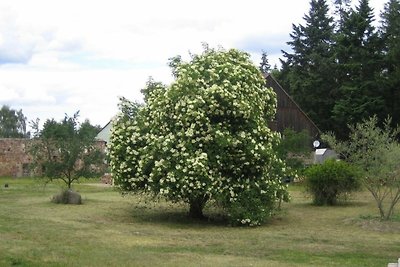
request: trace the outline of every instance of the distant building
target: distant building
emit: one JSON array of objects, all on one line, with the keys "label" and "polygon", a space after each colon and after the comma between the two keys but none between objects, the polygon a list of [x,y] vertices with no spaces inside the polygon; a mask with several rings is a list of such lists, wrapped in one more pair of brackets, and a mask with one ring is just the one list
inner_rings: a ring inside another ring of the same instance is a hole
[{"label": "distant building", "polygon": [[337,159],[338,157],[338,156],[335,151],[334,151],[330,149],[325,148],[321,149],[316,149],[314,155],[314,164],[321,164],[325,162],[326,160],[331,159]]},{"label": "distant building", "polygon": [[95,138],[96,140],[100,141],[104,141],[106,145],[109,142],[111,134],[112,122],[112,120],[110,120],[100,131]]},{"label": "distant building", "polygon": [[299,106],[270,74],[265,74],[266,83],[267,87],[271,87],[277,95],[277,112],[274,121],[270,122],[270,128],[281,133],[286,129],[289,128],[297,132],[304,130],[308,131],[311,138],[316,138],[319,136],[320,132],[319,128],[315,124],[304,112]]}]

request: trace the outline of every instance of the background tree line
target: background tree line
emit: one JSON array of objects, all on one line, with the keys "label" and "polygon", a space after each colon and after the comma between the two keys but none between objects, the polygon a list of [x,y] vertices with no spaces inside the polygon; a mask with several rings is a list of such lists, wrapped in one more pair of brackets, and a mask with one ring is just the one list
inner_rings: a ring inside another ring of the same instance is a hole
[{"label": "background tree line", "polygon": [[30,136],[30,133],[26,131],[26,118],[23,113],[22,109],[18,110],[15,110],[6,105],[3,105],[0,110],[0,138],[26,138]]},{"label": "background tree line", "polygon": [[[386,116],[391,116],[393,125],[397,125],[400,121],[400,64],[400,2],[396,0],[390,0],[386,3],[378,21],[374,18],[373,10],[369,5],[368,0],[360,0],[353,8],[350,0],[334,0],[334,12],[330,11],[328,2],[324,0],[311,0],[309,13],[304,16],[304,24],[294,25],[288,44],[293,50],[288,52],[283,51],[282,66],[280,70],[275,68],[272,72],[274,76],[293,97],[306,113],[312,118],[322,131],[334,131],[341,139],[349,134],[348,125],[357,123],[376,114],[382,121]],[[260,68],[263,71],[271,71],[264,51]]]}]

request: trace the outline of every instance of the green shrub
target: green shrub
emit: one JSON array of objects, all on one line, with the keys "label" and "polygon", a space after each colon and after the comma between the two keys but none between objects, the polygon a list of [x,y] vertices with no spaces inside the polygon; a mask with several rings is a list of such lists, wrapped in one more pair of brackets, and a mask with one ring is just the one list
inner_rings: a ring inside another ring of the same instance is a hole
[{"label": "green shrub", "polygon": [[275,150],[278,152],[279,157],[285,161],[287,168],[290,172],[290,181],[294,181],[293,180],[295,176],[298,181],[300,175],[304,172],[306,166],[311,163],[311,157],[310,157],[312,150],[311,146],[312,140],[308,132],[309,131],[304,130],[300,132],[297,132],[290,128],[286,128],[283,133],[281,141]]},{"label": "green shrub", "polygon": [[312,150],[311,146],[312,140],[307,130],[302,130],[301,132],[297,132],[290,128],[286,128],[282,135],[282,139],[277,149],[280,155],[286,157],[290,154],[303,155],[309,156]]},{"label": "green shrub", "polygon": [[328,160],[321,164],[312,166],[305,171],[306,179],[306,190],[313,195],[313,202],[317,205],[336,205],[339,196],[359,189],[361,184],[356,169],[347,163],[342,161]]},{"label": "green shrub", "polygon": [[280,209],[280,202],[283,201],[288,202],[290,199],[289,195],[286,190],[282,188],[281,183],[274,182],[272,181],[268,187],[260,187],[256,184],[238,193],[234,201],[223,201],[222,204],[227,213],[229,223],[234,226],[256,226],[265,222],[270,218],[275,215],[276,211]]}]

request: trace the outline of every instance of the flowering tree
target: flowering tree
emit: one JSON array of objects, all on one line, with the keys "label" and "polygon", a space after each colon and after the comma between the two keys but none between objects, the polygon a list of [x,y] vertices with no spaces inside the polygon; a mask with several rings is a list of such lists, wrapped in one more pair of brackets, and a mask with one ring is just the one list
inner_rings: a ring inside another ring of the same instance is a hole
[{"label": "flowering tree", "polygon": [[142,107],[126,100],[121,101],[121,113],[114,123],[109,151],[110,163],[116,184],[124,191],[147,191],[163,196],[172,201],[183,201],[189,204],[191,217],[203,217],[203,208],[208,200],[214,200],[221,203],[234,223],[251,225],[258,224],[273,214],[277,201],[288,198],[286,188],[281,182],[281,178],[285,176],[285,165],[276,155],[274,149],[280,139],[278,134],[270,130],[267,123],[273,118],[276,108],[276,96],[272,89],[265,87],[265,81],[259,70],[251,62],[248,54],[233,49],[226,51],[206,48],[202,54],[193,56],[190,62],[176,60],[172,67],[176,80],[168,87],[152,81],[148,82],[149,89],[142,90],[145,94],[146,104]]}]

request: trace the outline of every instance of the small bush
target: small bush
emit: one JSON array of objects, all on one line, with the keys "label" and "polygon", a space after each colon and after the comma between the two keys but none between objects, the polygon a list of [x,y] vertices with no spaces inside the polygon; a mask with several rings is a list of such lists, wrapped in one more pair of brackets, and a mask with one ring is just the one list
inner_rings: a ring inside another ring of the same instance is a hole
[{"label": "small bush", "polygon": [[289,202],[289,195],[286,190],[286,186],[279,183],[271,183],[270,187],[263,187],[263,189],[257,187],[253,187],[246,189],[239,193],[234,201],[226,201],[222,204],[228,214],[228,220],[231,225],[236,226],[255,226],[260,225],[273,216],[280,206],[281,201]]},{"label": "small bush", "polygon": [[228,220],[231,225],[245,225],[252,226],[259,225],[272,215],[273,205],[269,199],[270,203],[266,204],[259,196],[255,196],[253,192],[249,191],[244,191],[238,198],[236,202],[230,203],[228,207],[226,207],[228,212]]},{"label": "small bush", "polygon": [[348,193],[350,193],[360,188],[361,184],[356,169],[344,161],[327,160],[322,164],[312,166],[305,171],[306,179],[306,188],[313,196],[313,202],[317,205],[336,205],[339,196]]}]

